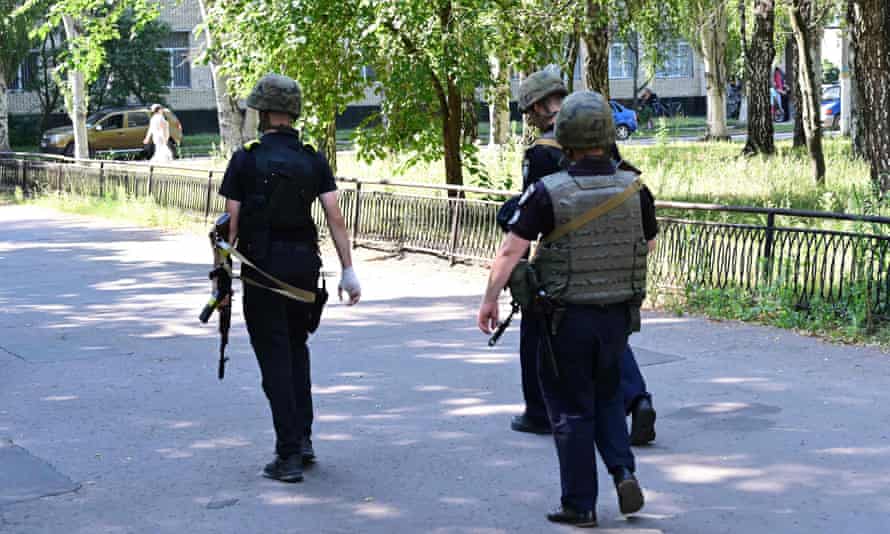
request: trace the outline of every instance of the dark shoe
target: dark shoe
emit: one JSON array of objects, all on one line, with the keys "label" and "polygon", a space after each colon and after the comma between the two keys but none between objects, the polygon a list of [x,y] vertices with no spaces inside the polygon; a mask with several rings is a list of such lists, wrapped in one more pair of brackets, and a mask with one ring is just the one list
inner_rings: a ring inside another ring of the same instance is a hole
[{"label": "dark shoe", "polygon": [[626,468],[623,467],[616,470],[612,473],[618,497],[620,513],[625,514],[632,514],[638,512],[644,506],[644,498],[641,489],[637,480],[632,472]]},{"label": "dark shoe", "polygon": [[311,464],[315,462],[316,457],[314,451],[311,439],[309,436],[305,436],[302,440],[301,447],[301,451],[302,461],[303,465]]},{"label": "dark shoe", "polygon": [[597,521],[595,511],[580,512],[565,506],[562,506],[547,514],[547,518],[550,522],[569,524],[581,528],[592,528],[597,527]]},{"label": "dark shoe", "polygon": [[278,480],[282,482],[294,483],[303,481],[302,467],[301,458],[295,454],[287,458],[276,457],[276,460],[266,465],[263,471],[263,476],[271,479]]},{"label": "dark shoe", "polygon": [[524,415],[514,416],[511,421],[511,429],[518,432],[522,432],[545,435],[546,434],[551,434],[551,429],[549,423],[545,420],[540,421],[523,414]]},{"label": "dark shoe", "polygon": [[649,398],[643,397],[637,403],[632,412],[632,420],[630,436],[630,441],[631,445],[636,446],[646,445],[655,439],[656,434],[655,427],[656,413]]}]

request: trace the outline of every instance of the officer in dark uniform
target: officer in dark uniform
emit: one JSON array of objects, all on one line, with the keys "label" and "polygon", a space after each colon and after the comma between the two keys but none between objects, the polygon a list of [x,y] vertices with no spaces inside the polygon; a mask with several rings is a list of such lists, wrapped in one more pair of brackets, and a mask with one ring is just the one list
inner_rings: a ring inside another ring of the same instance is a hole
[{"label": "officer in dark uniform", "polygon": [[[532,74],[521,82],[518,93],[519,110],[526,115],[529,122],[539,130],[540,136],[525,152],[522,164],[523,190],[545,176],[559,171],[563,154],[554,137],[554,120],[564,98],[569,93],[558,73],[543,69]],[[527,313],[523,311],[523,318],[520,324],[520,357],[522,388],[525,404],[525,411],[511,420],[511,428],[516,431],[540,434],[550,434],[550,428],[545,405],[538,382],[538,371],[537,354],[539,339],[537,322],[526,318]]]},{"label": "officer in dark uniform", "polygon": [[[546,69],[532,74],[520,84],[518,95],[519,109],[540,132],[539,136],[525,152],[522,165],[523,191],[545,176],[558,172],[567,164],[562,149],[554,135],[555,118],[567,93],[567,89],[558,73]],[[525,407],[523,414],[513,417],[510,427],[515,431],[549,435],[550,429],[537,376],[537,351],[540,338],[536,321],[523,319],[520,324],[520,358],[522,385]],[[645,445],[655,439],[655,425],[656,414],[643,377],[629,344],[622,355],[622,386],[626,413],[632,416],[630,437],[632,445]],[[641,173],[637,169],[623,161],[614,143],[610,154],[616,164],[632,172]],[[654,222],[646,228],[647,239],[655,239],[658,224]],[[513,209],[513,204],[508,204],[506,211]],[[501,218],[509,221],[509,215]]]},{"label": "officer in dark uniform", "polygon": [[[361,289],[352,266],[348,234],[337,200],[336,186],[332,172],[325,158],[300,140],[300,134],[291,126],[301,112],[301,91],[298,83],[288,77],[270,74],[261,79],[247,99],[248,107],[259,110],[261,139],[249,142],[231,157],[220,191],[231,219],[229,242],[237,242],[238,250],[264,272],[299,289],[316,292],[321,264],[318,244],[318,232],[311,215],[311,207],[316,199],[320,199],[343,270],[339,291],[348,293],[350,305],[359,301]],[[260,366],[263,389],[270,403],[276,436],[276,459],[264,467],[264,476],[286,482],[301,482],[303,464],[313,462],[315,457],[311,441],[312,409],[309,352],[306,344],[314,311],[311,303],[297,301],[271,290],[276,284],[249,266],[243,265],[244,311],[249,337]]]},{"label": "officer in dark uniform", "polygon": [[596,525],[597,478],[594,451],[598,449],[613,477],[622,514],[635,513],[643,507],[643,494],[634,475],[635,466],[626,426],[620,380],[621,361],[630,332],[639,326],[639,307],[645,292],[646,256],[654,243],[645,239],[644,226],[653,224],[654,212],[651,195],[641,194],[637,173],[617,169],[609,154],[615,139],[613,119],[608,102],[597,92],[580,92],[567,97],[556,119],[555,135],[571,162],[567,170],[546,177],[525,191],[517,217],[494,262],[478,317],[479,328],[488,334],[497,324],[499,314],[497,298],[520,259],[525,255],[531,241],[544,236],[532,262],[544,297],[536,299],[532,312],[542,324],[539,375],[558,454],[562,485],[561,506],[547,517],[551,521],[589,527]]}]

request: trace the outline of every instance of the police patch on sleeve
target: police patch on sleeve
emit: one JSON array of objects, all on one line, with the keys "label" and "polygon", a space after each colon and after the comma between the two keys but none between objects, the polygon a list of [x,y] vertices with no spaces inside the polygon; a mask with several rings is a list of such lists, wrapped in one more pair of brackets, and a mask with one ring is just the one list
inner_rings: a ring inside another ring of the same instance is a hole
[{"label": "police patch on sleeve", "polygon": [[523,158],[522,165],[522,172],[523,182],[527,181],[529,172],[530,162],[528,157],[527,156]]}]

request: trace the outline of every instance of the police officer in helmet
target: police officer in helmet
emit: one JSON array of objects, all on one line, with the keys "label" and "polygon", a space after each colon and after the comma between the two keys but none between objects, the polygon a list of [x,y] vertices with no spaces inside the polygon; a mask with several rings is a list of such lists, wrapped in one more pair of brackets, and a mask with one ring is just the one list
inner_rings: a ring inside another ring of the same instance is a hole
[{"label": "police officer in helmet", "polygon": [[264,467],[263,476],[285,482],[300,482],[303,478],[302,467],[316,458],[311,443],[312,408],[309,351],[306,344],[314,313],[320,313],[311,303],[293,299],[272,290],[277,284],[261,274],[259,269],[279,280],[306,292],[317,291],[321,265],[317,230],[311,215],[311,208],[316,199],[320,200],[342,267],[342,277],[338,288],[341,296],[347,292],[349,305],[357,303],[361,295],[360,285],[352,266],[348,234],[343,216],[338,206],[335,180],[327,161],[310,146],[303,144],[293,124],[301,113],[301,89],[296,81],[285,76],[270,74],[261,78],[247,99],[247,106],[259,111],[261,138],[248,143],[231,158],[220,189],[231,219],[230,243],[237,241],[237,249],[256,265],[258,270],[242,264],[242,279],[244,283],[244,313],[250,340],[261,370],[263,389],[270,403],[276,437],[276,459]]},{"label": "police officer in helmet", "polygon": [[[560,171],[563,155],[554,135],[554,122],[563,100],[568,93],[559,73],[546,69],[532,74],[521,82],[518,93],[519,110],[526,115],[527,121],[537,128],[541,135],[525,151],[522,164],[523,190],[545,176]],[[539,339],[537,322],[527,318],[527,313],[523,310],[523,318],[520,324],[520,358],[522,390],[525,403],[525,411],[511,420],[511,427],[514,431],[541,434],[550,434],[550,428],[542,395],[538,384],[537,369],[537,350]],[[512,217],[512,212],[500,218],[508,220]],[[511,211],[515,206],[511,204],[503,211]]]},{"label": "police officer in helmet", "polygon": [[543,237],[532,261],[540,291],[531,309],[541,321],[539,377],[557,450],[562,486],[561,506],[547,516],[550,521],[585,527],[596,526],[597,473],[594,455],[597,449],[613,478],[622,514],[639,512],[645,500],[634,474],[635,465],[627,431],[620,382],[620,363],[630,332],[639,328],[639,306],[645,293],[646,257],[653,243],[644,236],[644,216],[655,218],[650,196],[641,194],[637,173],[617,169],[609,154],[615,139],[610,104],[597,92],[578,92],[566,98],[556,118],[555,135],[570,162],[568,169],[545,177],[526,191],[515,220],[495,259],[478,316],[479,328],[489,334],[499,319],[498,296],[520,259],[525,255],[531,241]]},{"label": "police officer in helmet", "polygon": [[[520,84],[518,98],[519,110],[526,115],[529,122],[539,130],[540,135],[525,152],[522,165],[523,190],[546,176],[560,171],[567,163],[554,131],[555,119],[567,94],[567,89],[557,71],[546,69],[532,74]],[[511,420],[511,428],[516,431],[540,434],[550,434],[550,428],[537,376],[537,350],[540,338],[536,321],[524,318],[520,325],[520,360],[523,396],[525,401],[525,411]],[[622,355],[622,388],[626,413],[632,416],[630,439],[633,445],[645,445],[655,439],[655,425],[656,414],[643,377],[629,344]],[[505,231],[509,231],[509,224],[515,212],[515,203],[508,202],[498,217]],[[638,174],[637,170],[623,161],[614,143],[611,148],[611,156],[615,164]],[[645,229],[648,239],[653,239],[657,231],[657,224],[653,217]]]}]

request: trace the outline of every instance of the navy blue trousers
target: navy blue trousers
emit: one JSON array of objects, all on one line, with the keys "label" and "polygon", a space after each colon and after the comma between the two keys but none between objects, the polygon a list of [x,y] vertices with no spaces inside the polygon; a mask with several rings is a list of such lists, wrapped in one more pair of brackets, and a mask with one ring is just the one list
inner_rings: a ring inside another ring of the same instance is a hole
[{"label": "navy blue trousers", "polygon": [[[276,436],[276,452],[281,458],[301,453],[302,437],[310,435],[313,418],[309,352],[307,344],[310,306],[260,288],[244,284],[244,313],[250,340],[260,366],[263,389],[270,404]],[[288,242],[272,242],[266,257],[257,262],[258,266],[272,275],[295,286],[310,290],[317,287],[320,264],[314,245]],[[262,277],[252,269],[244,268],[244,274],[262,283]]]},{"label": "navy blue trousers", "polygon": [[[527,313],[523,315],[520,327],[520,357],[522,390],[526,408],[525,413],[527,417],[540,422],[546,418],[546,410],[544,401],[538,381],[538,348],[540,332],[538,322],[531,314]],[[625,413],[629,414],[637,402],[642,398],[650,398],[645,381],[638,365],[631,347],[627,345],[622,355],[621,370],[621,387]]]},{"label": "navy blue trousers", "polygon": [[597,473],[595,457],[597,449],[609,471],[622,466],[635,471],[634,457],[630,447],[618,370],[623,353],[627,345],[628,314],[624,305],[606,307],[572,306],[566,310],[552,344],[558,371],[558,376],[541,343],[539,379],[553,432],[559,462],[563,504],[581,512],[595,509],[597,495]]}]

